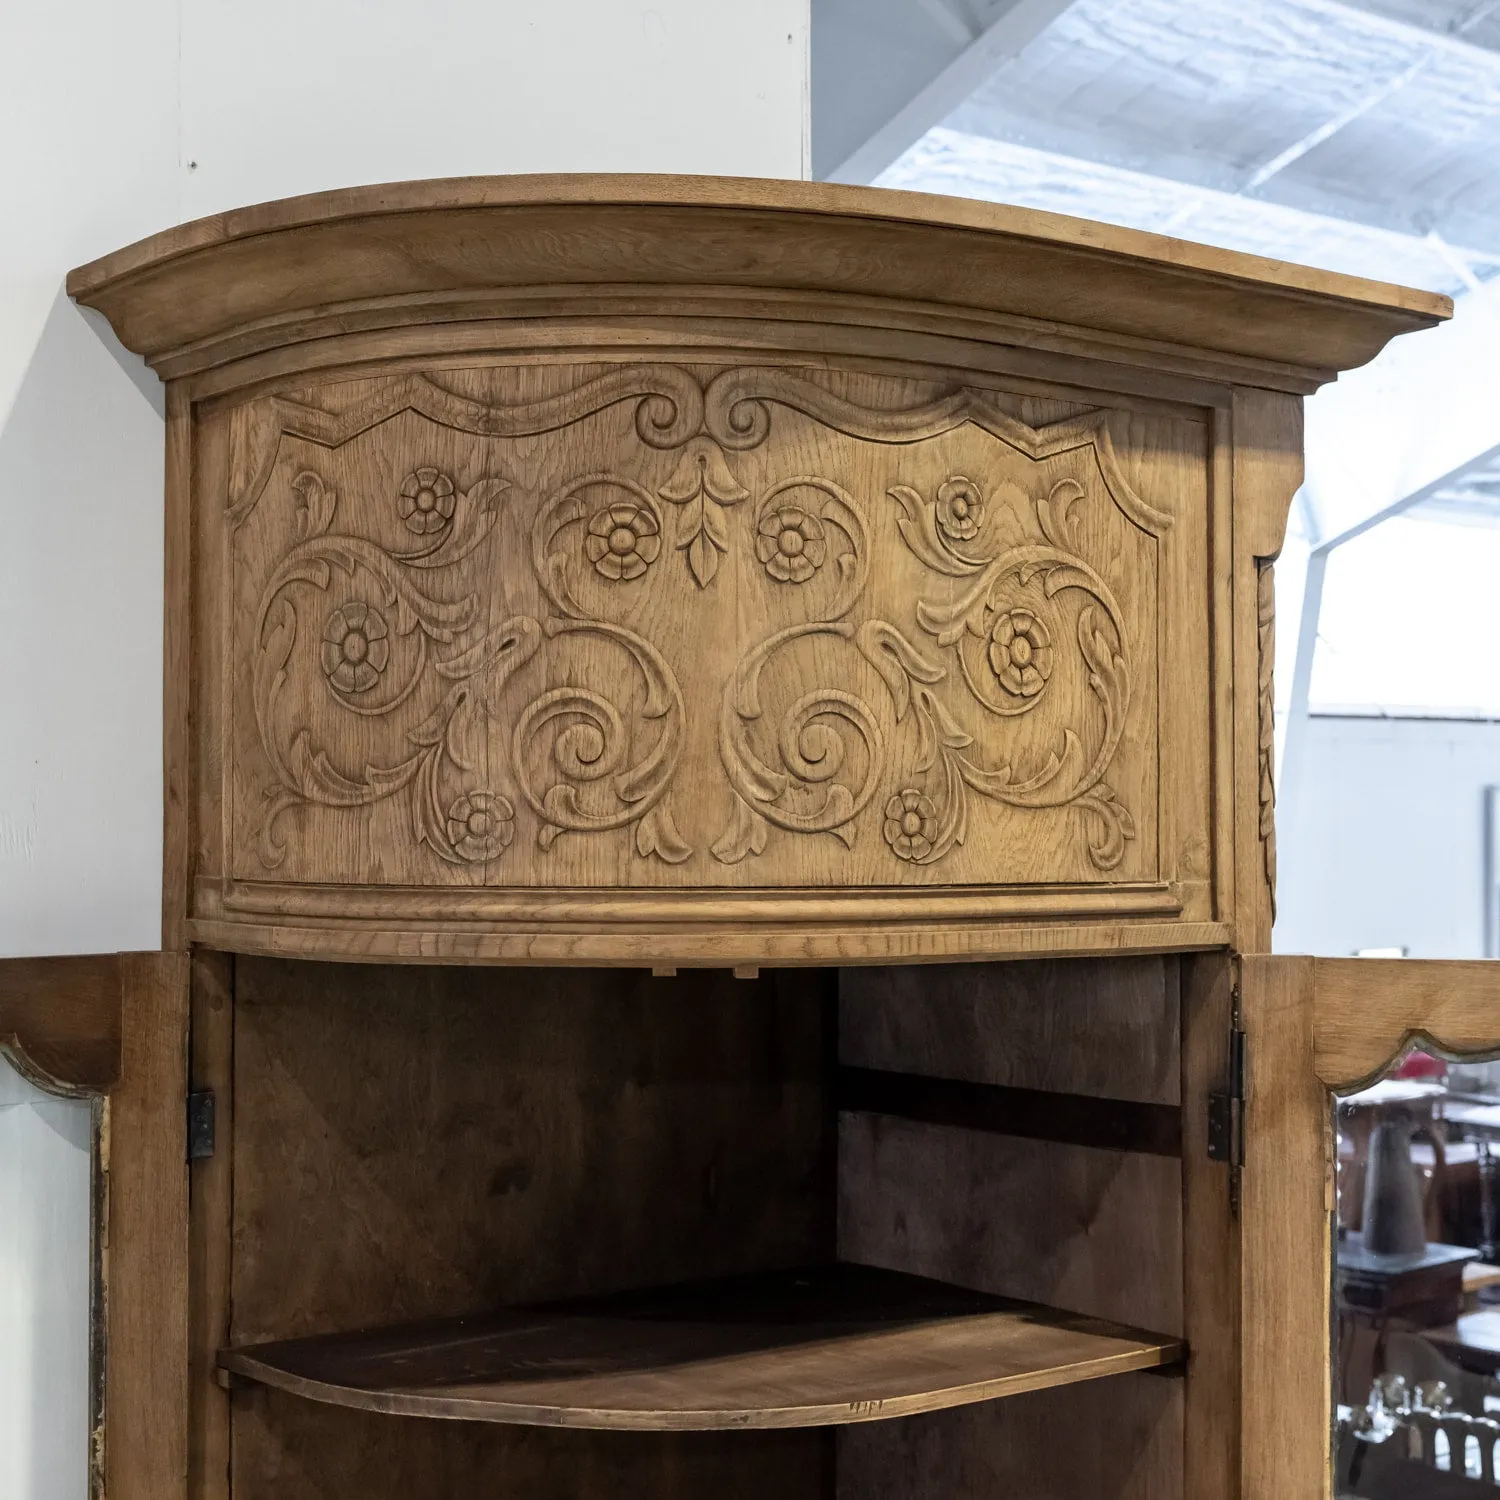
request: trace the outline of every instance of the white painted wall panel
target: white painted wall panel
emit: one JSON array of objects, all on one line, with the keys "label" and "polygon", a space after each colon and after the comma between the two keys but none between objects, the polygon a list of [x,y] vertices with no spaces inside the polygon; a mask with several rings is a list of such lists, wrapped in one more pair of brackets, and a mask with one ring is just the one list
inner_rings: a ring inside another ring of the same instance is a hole
[{"label": "white painted wall panel", "polygon": [[422,176],[541,171],[669,171],[800,177],[807,169],[808,0],[573,0],[545,5],[515,0],[265,0],[251,7],[225,0],[90,0],[65,8],[40,0],[11,0],[0,8],[0,458],[0,877],[0,954],[150,947],[158,942],[160,834],[161,401],[154,379],[61,295],[67,268],[181,219],[298,192]]},{"label": "white painted wall panel", "polygon": [[81,1500],[87,1493],[89,1410],[88,1381],[92,1108],[87,1102],[53,1098],[32,1087],[0,1056],[0,1495],[9,1500]]},{"label": "white painted wall panel", "polygon": [[1353,718],[1313,715],[1303,738],[1306,795],[1298,818],[1278,823],[1280,867],[1279,914],[1274,936],[1275,951],[1340,956],[1365,948],[1406,946],[1411,956],[1425,958],[1482,958],[1484,905],[1483,795],[1486,785],[1500,785],[1500,723],[1489,721]]},{"label": "white painted wall panel", "polygon": [[[0,771],[0,955],[155,948],[160,934],[162,403],[154,378],[61,294],[67,268],[185,218],[292,193],[421,176],[542,171],[669,171],[796,177],[807,175],[808,0],[261,0],[253,5],[216,0],[6,0],[0,7]],[[15,1098],[13,1080],[0,1100],[0,1496],[5,1500],[83,1500],[87,1387],[87,1143],[76,1138],[81,1106]]]},{"label": "white painted wall panel", "polygon": [[183,0],[182,133],[186,171],[185,218],[255,201],[352,184],[437,176],[541,171],[650,171],[781,177],[806,176],[808,0],[546,0],[420,0]]}]

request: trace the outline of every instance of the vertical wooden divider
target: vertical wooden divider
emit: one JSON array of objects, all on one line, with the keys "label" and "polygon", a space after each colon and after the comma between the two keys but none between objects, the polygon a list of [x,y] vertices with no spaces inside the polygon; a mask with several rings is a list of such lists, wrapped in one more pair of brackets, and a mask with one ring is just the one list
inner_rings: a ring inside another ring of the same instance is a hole
[{"label": "vertical wooden divider", "polygon": [[1242,960],[1242,1006],[1247,1039],[1246,1162],[1243,1178],[1242,1382],[1243,1500],[1313,1500],[1330,1492],[1329,1445],[1332,1115],[1328,1094],[1314,1072],[1314,960],[1253,955]]},{"label": "vertical wooden divider", "polygon": [[193,1090],[212,1090],[215,1096],[216,1149],[213,1155],[190,1163],[189,1405],[188,1500],[227,1500],[230,1492],[230,1397],[216,1378],[216,1353],[228,1340],[230,1314],[233,1156],[233,957],[200,950],[192,959],[190,1079]]},{"label": "vertical wooden divider", "polygon": [[1240,1440],[1238,1343],[1240,1258],[1239,1229],[1231,1208],[1229,1170],[1208,1157],[1208,1095],[1224,1084],[1233,1002],[1233,962],[1227,953],[1184,956],[1180,961],[1181,1028],[1184,1327],[1190,1350],[1186,1396],[1183,1494],[1193,1500],[1233,1500],[1237,1496]]},{"label": "vertical wooden divider", "polygon": [[182,1500],[186,1493],[187,1429],[188,1176],[185,1159],[188,957],[182,953],[122,955],[123,1033],[121,1077],[108,1105],[108,1214],[106,1299],[106,1490],[109,1500]]}]

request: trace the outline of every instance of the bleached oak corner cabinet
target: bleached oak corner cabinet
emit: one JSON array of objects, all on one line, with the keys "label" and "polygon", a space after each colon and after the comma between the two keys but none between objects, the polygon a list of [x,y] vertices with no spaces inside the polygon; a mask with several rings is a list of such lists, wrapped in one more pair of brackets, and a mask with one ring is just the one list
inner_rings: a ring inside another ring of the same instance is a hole
[{"label": "bleached oak corner cabinet", "polygon": [[1378,1067],[1412,1031],[1479,1048],[1496,985],[1466,969],[1452,1010],[1442,966],[1317,967],[1263,956],[1273,916],[1272,568],[1300,472],[1302,395],[1451,311],[1446,299],[1033,212],[891,192],[714,179],[531,177],[368,187],[257,207],[173,229],[73,272],[68,287],[167,381],[165,953],[0,966],[0,1039],[37,1079],[101,1099],[97,1487],[112,1500],[431,1500],[478,1493],[592,1500],[973,1500],[1002,1491],[1086,1500],[1295,1500],[1327,1484],[1327,1088]]}]

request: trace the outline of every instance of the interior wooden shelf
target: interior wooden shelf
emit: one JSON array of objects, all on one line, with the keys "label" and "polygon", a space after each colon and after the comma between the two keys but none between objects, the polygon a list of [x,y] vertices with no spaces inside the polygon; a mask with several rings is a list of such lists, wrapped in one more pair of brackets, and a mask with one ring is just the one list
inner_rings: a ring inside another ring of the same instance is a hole
[{"label": "interior wooden shelf", "polygon": [[236,1375],[310,1399],[391,1414],[576,1428],[682,1430],[821,1426],[892,1418],[1178,1362],[1185,1352],[1179,1340],[905,1275],[854,1264],[704,1282],[403,1327],[301,1339],[222,1351],[219,1364]]}]

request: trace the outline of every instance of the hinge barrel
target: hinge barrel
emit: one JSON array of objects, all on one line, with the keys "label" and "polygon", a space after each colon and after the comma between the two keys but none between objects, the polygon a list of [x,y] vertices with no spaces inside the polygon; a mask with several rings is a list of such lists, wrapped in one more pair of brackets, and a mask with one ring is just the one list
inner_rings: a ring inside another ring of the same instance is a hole
[{"label": "hinge barrel", "polygon": [[213,1157],[215,1151],[216,1119],[216,1100],[212,1090],[202,1090],[189,1093],[187,1100],[187,1160],[191,1162]]}]

